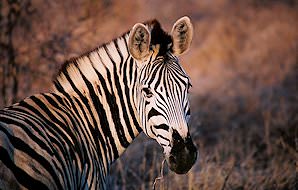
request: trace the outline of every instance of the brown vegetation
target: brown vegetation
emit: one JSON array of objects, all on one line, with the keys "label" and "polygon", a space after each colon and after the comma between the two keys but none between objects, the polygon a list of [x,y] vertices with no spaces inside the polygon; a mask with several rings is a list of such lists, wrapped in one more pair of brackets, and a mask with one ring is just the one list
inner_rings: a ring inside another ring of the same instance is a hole
[{"label": "brown vegetation", "polygon": [[[160,21],[166,30],[170,29],[174,21],[181,16],[188,15],[192,18],[195,28],[194,40],[190,51],[181,58],[181,62],[191,77],[193,85],[191,92],[191,104],[192,110],[191,133],[200,150],[200,158],[190,172],[185,175],[175,175],[165,167],[163,179],[157,182],[157,189],[272,189],[297,189],[297,138],[298,134],[297,123],[298,103],[297,80],[298,76],[297,65],[297,1],[265,0],[234,1],[228,0],[196,1],[119,1],[108,0],[102,1],[56,1],[28,1],[17,1],[13,4],[4,3],[0,5],[0,91],[0,108],[33,93],[47,91],[55,74],[66,59],[91,49],[120,35],[131,27],[134,23],[156,18]],[[155,178],[159,176],[162,159],[162,149],[153,141],[141,134],[118,161],[113,165],[109,182],[111,189],[151,189]]]}]

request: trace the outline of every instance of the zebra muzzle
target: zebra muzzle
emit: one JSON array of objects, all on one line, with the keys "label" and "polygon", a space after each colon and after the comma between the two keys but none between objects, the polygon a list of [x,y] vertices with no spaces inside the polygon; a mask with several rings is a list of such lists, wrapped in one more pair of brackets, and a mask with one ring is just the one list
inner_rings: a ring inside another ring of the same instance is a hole
[{"label": "zebra muzzle", "polygon": [[167,159],[167,162],[171,170],[178,174],[184,174],[188,172],[191,169],[195,162],[197,158],[197,149],[193,143],[193,142],[189,133],[185,139],[182,138],[176,130],[174,130],[173,133],[173,145],[169,155]]}]

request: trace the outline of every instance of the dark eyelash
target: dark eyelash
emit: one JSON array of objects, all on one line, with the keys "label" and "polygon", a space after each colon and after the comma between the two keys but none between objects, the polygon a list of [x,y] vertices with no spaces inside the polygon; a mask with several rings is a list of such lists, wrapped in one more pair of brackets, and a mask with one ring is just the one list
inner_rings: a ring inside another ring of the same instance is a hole
[{"label": "dark eyelash", "polygon": [[154,94],[152,93],[150,88],[143,88],[142,90],[144,91],[146,96],[149,97],[150,97]]}]

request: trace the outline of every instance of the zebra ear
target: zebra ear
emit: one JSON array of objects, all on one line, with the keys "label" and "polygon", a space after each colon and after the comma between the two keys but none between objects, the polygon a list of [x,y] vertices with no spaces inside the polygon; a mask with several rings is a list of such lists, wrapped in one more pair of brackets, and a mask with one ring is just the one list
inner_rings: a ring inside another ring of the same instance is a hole
[{"label": "zebra ear", "polygon": [[128,46],[130,54],[137,60],[142,60],[148,56],[149,54],[150,41],[151,39],[150,33],[144,24],[138,23],[136,24],[135,24],[130,33],[129,37]]},{"label": "zebra ear", "polygon": [[185,16],[177,20],[173,26],[171,33],[173,40],[173,53],[176,55],[180,55],[187,51],[189,48],[192,40],[193,34],[193,27],[191,22],[190,21],[189,17]]}]

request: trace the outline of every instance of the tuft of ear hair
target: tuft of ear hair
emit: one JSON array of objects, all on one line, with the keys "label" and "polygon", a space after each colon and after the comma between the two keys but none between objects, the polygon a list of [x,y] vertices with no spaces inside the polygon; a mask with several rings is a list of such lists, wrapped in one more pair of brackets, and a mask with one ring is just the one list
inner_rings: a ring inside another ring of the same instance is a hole
[{"label": "tuft of ear hair", "polygon": [[177,20],[173,26],[171,33],[173,40],[173,53],[178,56],[186,52],[189,48],[192,40],[193,34],[193,27],[189,17],[185,16]]},{"label": "tuft of ear hair", "polygon": [[146,27],[146,26],[140,23],[138,23],[134,25],[130,33],[129,37],[128,46],[130,54],[137,60],[141,61],[149,55],[149,49],[150,45],[151,37],[150,33]]}]

